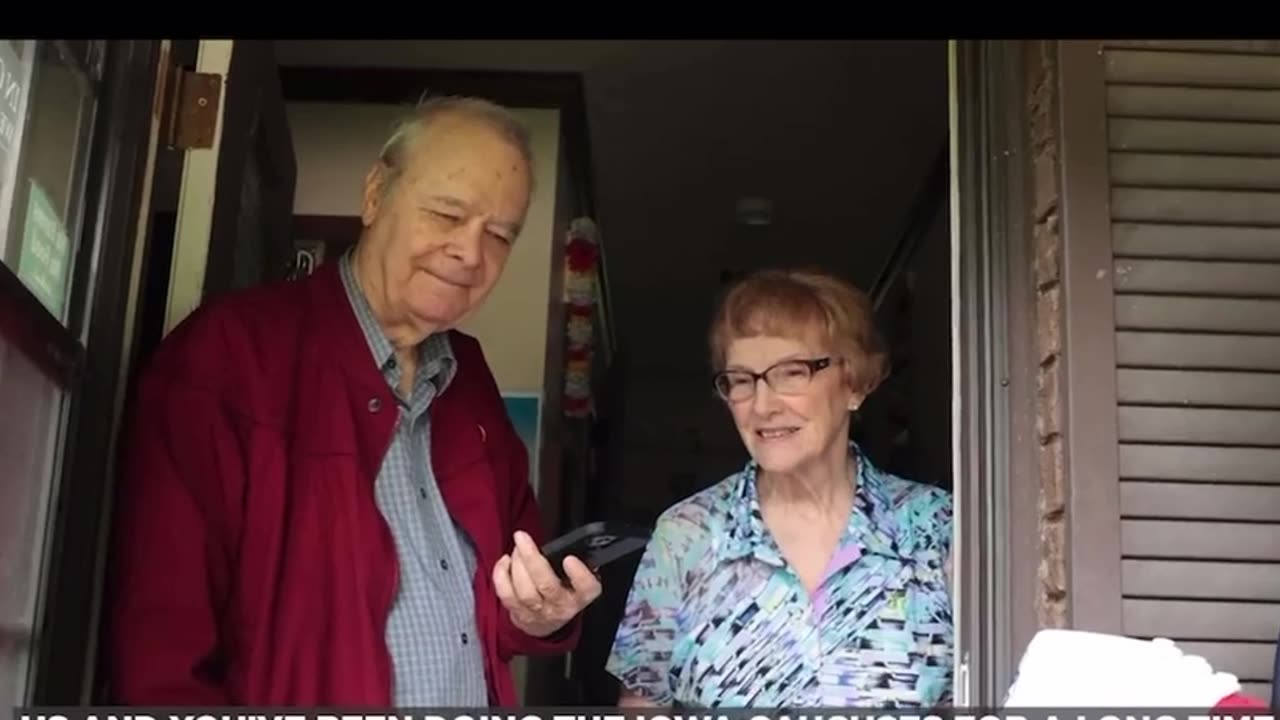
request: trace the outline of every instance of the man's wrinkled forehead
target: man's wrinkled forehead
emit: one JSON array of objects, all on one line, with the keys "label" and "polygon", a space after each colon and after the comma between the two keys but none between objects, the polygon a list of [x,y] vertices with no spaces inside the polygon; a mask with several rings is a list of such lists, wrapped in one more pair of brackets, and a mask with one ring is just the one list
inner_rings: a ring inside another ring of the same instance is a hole
[{"label": "man's wrinkled forehead", "polygon": [[428,163],[439,168],[448,175],[462,173],[480,163],[491,163],[494,167],[485,169],[500,175],[506,173],[523,173],[528,181],[532,180],[530,161],[516,142],[486,120],[456,112],[438,117],[409,139],[407,154],[411,163],[417,162]]}]

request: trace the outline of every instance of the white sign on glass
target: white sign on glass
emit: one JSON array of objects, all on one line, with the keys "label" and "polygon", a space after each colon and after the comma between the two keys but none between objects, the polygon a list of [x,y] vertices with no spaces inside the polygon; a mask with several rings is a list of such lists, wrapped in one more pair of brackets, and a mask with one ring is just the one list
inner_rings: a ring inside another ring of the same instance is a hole
[{"label": "white sign on glass", "polygon": [[18,164],[29,93],[35,41],[11,40],[0,39],[0,260],[4,259],[4,251],[9,234],[9,228],[17,176]]}]

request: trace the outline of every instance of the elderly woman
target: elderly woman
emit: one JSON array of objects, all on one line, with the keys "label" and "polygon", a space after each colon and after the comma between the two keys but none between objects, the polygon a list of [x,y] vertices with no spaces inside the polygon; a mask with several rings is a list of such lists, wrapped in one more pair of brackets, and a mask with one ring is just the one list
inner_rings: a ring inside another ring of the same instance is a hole
[{"label": "elderly woman", "polygon": [[709,333],[716,391],[726,404],[751,459],[742,470],[664,511],[639,566],[606,669],[622,682],[621,706],[920,707],[947,703],[951,694],[952,628],[948,573],[952,507],[949,495],[941,489],[896,477],[874,466],[849,439],[851,414],[887,375],[887,359],[866,296],[842,280],[821,273],[763,271],[739,281],[724,298]]}]

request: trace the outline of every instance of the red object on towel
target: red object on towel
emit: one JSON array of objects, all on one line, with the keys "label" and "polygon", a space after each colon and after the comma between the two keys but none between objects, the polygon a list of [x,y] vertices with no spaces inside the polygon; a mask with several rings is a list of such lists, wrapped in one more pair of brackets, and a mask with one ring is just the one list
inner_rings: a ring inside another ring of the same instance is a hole
[{"label": "red object on towel", "polygon": [[1235,692],[1223,698],[1215,705],[1214,709],[1219,710],[1231,708],[1268,708],[1267,703],[1253,697],[1244,694],[1240,692]]}]

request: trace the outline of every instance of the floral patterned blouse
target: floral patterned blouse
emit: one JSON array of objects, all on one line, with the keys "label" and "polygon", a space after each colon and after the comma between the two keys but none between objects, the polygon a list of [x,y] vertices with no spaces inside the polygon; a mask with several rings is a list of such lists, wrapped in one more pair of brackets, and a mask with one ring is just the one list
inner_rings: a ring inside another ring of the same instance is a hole
[{"label": "floral patterned blouse", "polygon": [[664,511],[639,566],[606,668],[624,687],[661,705],[700,707],[926,707],[950,702],[954,634],[946,562],[951,544],[951,495],[939,488],[906,480],[877,469],[854,444],[850,445],[858,467],[854,507],[844,534],[816,592],[810,596],[763,524],[756,488],[755,463]]}]

